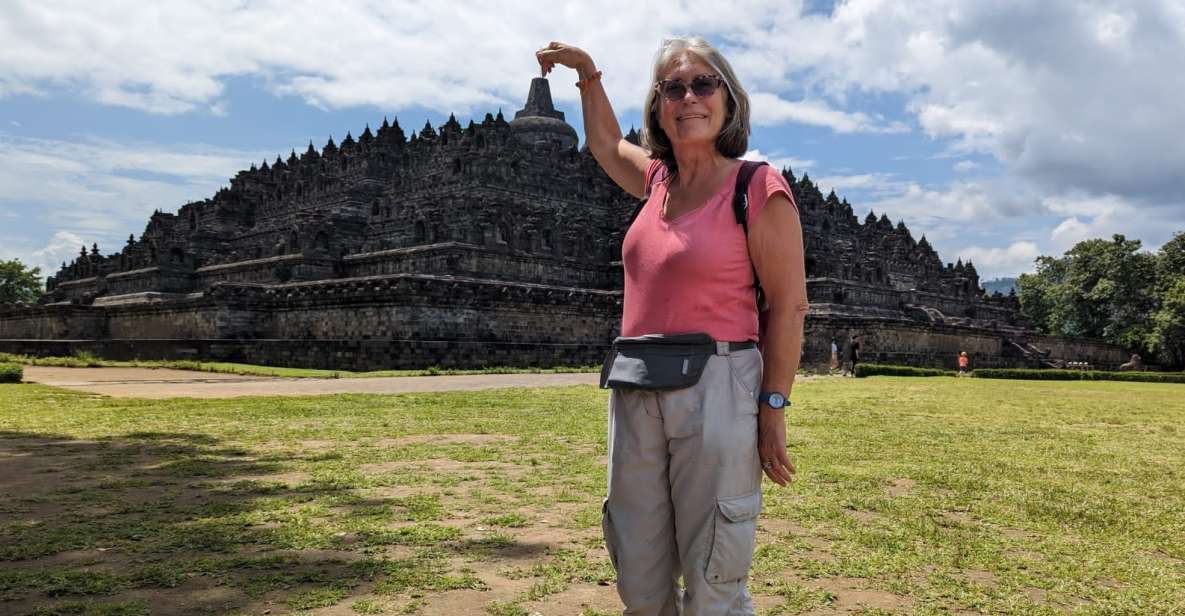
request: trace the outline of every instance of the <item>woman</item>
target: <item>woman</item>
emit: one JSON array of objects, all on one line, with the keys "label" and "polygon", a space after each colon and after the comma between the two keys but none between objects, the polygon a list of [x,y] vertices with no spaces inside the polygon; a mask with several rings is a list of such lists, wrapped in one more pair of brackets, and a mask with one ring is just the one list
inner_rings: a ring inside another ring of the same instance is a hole
[{"label": "woman", "polygon": [[[680,38],[664,41],[653,64],[653,84],[644,106],[643,148],[625,141],[591,56],[579,48],[554,41],[536,53],[545,77],[557,64],[577,70],[587,146],[604,171],[629,194],[650,197],[623,239],[624,289],[622,336],[706,332],[718,343],[697,384],[682,389],[658,391],[614,389],[609,415],[609,488],[605,505],[604,534],[627,614],[695,615],[754,614],[751,598],[746,588],[761,500],[761,473],[784,487],[796,472],[787,454],[784,410],[798,365],[807,308],[802,236],[794,199],[782,175],[766,165],[757,171],[749,185],[748,237],[734,219],[730,201],[749,133],[749,100],[727,61],[702,38]],[[757,273],[770,307],[760,353],[753,343],[759,335],[753,273]]]}]

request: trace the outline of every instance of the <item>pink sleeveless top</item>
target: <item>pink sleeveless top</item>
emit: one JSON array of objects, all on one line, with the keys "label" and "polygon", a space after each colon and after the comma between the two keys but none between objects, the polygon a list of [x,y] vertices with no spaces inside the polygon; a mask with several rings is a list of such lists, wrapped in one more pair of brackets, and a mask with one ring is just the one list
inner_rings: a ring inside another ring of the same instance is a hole
[{"label": "pink sleeveless top", "polygon": [[[732,200],[739,164],[715,194],[702,205],[669,221],[662,219],[662,209],[667,193],[667,171],[661,160],[653,160],[646,170],[646,184],[651,187],[650,196],[636,220],[627,231],[623,241],[624,290],[621,336],[704,332],[721,341],[758,340],[758,321],[753,272],[744,231],[736,221],[732,208]],[[748,189],[750,231],[770,197],[779,192],[785,193],[791,204],[795,203],[790,189],[782,175],[767,164],[754,173]]]}]

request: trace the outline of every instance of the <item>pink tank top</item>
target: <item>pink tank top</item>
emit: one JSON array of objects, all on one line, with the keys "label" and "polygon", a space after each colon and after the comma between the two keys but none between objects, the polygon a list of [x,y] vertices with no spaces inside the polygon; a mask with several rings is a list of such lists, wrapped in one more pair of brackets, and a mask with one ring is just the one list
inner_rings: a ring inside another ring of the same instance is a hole
[{"label": "pink tank top", "polygon": [[[736,221],[732,208],[732,200],[739,163],[716,193],[702,205],[669,221],[662,219],[662,209],[667,193],[667,171],[661,160],[653,160],[647,168],[645,182],[652,188],[649,199],[623,239],[624,292],[621,336],[705,332],[720,341],[758,340],[758,321],[753,272],[744,231]],[[794,204],[793,196],[784,178],[768,165],[755,171],[748,189],[750,230],[770,197],[781,191]]]}]

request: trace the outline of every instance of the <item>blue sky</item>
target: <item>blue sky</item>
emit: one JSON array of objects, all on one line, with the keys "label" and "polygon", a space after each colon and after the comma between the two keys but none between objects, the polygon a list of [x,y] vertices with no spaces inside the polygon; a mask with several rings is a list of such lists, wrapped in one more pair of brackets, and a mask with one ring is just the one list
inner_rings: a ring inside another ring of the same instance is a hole
[{"label": "blue sky", "polygon": [[[94,241],[108,254],[142,231],[150,213],[209,196],[241,167],[360,130],[397,116],[405,131],[442,123],[452,111],[463,122],[501,109],[509,115],[520,107],[537,68],[532,53],[552,39],[582,46],[596,59],[624,129],[637,124],[653,55],[664,35],[701,34],[723,50],[753,98],[752,156],[791,166],[850,200],[861,217],[870,209],[905,221],[917,238],[924,232],[946,261],[973,259],[985,279],[1027,271],[1038,254],[1059,254],[1081,239],[1124,233],[1154,248],[1185,228],[1185,139],[1185,95],[1164,58],[1185,57],[1185,8],[1175,1],[974,3],[954,0],[740,3],[724,17],[714,2],[651,3],[611,2],[557,3],[544,12],[532,1],[469,5],[351,0],[331,6],[308,2],[165,3],[150,10],[114,3],[14,2],[0,21],[0,212],[0,256],[52,269]],[[552,74],[553,97],[579,132],[581,121],[574,74],[561,68]]]}]

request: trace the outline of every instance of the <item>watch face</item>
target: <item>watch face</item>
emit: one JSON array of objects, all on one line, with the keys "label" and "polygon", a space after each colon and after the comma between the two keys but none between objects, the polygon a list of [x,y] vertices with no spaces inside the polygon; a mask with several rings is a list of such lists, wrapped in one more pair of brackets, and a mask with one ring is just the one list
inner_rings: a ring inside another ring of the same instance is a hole
[{"label": "watch face", "polygon": [[785,406],[785,398],[782,394],[776,393],[771,393],[769,396],[769,407],[776,409],[781,408]]}]

